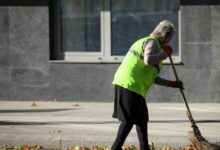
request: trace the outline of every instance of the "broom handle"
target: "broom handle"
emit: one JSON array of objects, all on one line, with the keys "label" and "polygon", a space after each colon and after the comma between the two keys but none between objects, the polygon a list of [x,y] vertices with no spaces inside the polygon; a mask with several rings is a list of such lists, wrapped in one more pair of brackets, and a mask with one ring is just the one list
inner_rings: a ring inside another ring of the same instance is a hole
[{"label": "broom handle", "polygon": [[[183,89],[179,88],[181,93],[184,100],[184,102],[186,106],[187,110],[187,114],[189,118],[189,119],[193,125],[194,123],[195,125],[195,122],[192,116],[192,114],[189,107],[186,97],[183,91]],[[169,56],[169,61],[170,59],[171,64],[175,77],[178,82],[179,80],[179,78],[176,70],[171,56]]]}]

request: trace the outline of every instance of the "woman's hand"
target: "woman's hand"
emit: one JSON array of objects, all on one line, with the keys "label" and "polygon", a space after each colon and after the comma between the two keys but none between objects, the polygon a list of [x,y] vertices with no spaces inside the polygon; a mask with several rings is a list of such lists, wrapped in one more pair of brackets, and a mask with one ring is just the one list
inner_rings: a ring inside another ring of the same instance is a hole
[{"label": "woman's hand", "polygon": [[181,81],[168,81],[168,86],[174,88],[179,88],[184,89],[183,84],[183,82]]},{"label": "woman's hand", "polygon": [[171,55],[173,51],[171,46],[167,45],[164,45],[163,48],[164,52],[166,53],[167,57]]}]

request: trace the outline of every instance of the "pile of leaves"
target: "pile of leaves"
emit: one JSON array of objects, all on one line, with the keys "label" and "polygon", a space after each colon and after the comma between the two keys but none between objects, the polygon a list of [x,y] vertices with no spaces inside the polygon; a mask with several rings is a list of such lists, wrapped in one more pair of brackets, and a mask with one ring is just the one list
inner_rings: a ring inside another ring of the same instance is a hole
[{"label": "pile of leaves", "polygon": [[[25,145],[20,147],[14,146],[9,146],[5,145],[1,147],[0,150],[111,150],[110,146],[97,146],[87,147],[73,146],[65,148],[43,148],[43,147],[38,145],[32,146]],[[197,149],[191,145],[183,148],[181,148],[175,149],[175,148],[168,146],[161,148],[158,149],[161,150],[199,150]],[[139,148],[132,145],[130,146],[126,146],[128,147],[123,146],[122,149],[123,150],[139,150]],[[149,146],[151,150],[156,150],[153,144]]]}]

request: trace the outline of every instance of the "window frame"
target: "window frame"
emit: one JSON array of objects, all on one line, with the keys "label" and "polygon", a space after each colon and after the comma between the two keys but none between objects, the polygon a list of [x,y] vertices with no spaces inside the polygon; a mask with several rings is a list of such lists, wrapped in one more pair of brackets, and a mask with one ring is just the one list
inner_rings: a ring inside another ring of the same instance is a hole
[{"label": "window frame", "polygon": [[[98,52],[64,52],[60,45],[56,50],[57,59],[51,60],[51,62],[60,60],[60,62],[77,63],[121,63],[124,57],[125,56],[117,56],[111,55],[111,15],[110,4],[110,0],[104,0],[106,1],[102,1],[101,7],[100,18],[100,31],[101,29],[100,36],[101,41],[100,51]],[[173,60],[175,64],[181,64],[181,35],[181,12],[179,8],[178,15],[178,55],[176,56],[172,56]],[[58,32],[57,36],[61,36],[60,32],[61,28],[61,24],[60,20],[61,16],[57,12],[56,14],[57,19],[55,23],[59,23],[58,27],[56,24],[56,32]],[[170,64],[170,62],[168,58],[164,60],[163,61],[164,64]],[[61,37],[57,37],[58,40],[61,44]],[[56,4],[54,5],[59,5],[58,0],[54,0],[57,1]],[[56,6],[57,9],[60,8]],[[60,11],[56,11],[58,12],[60,13]]]}]

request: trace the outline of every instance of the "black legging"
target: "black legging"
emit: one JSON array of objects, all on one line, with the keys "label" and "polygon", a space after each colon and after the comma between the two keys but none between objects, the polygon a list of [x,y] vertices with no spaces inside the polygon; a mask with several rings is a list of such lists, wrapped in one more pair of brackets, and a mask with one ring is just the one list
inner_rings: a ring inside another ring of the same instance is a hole
[{"label": "black legging", "polygon": [[[122,121],[119,127],[118,133],[116,138],[112,146],[111,147],[112,150],[121,150],[123,144],[126,138],[131,130],[133,126],[133,123],[125,121]],[[137,125],[136,123],[136,129],[139,141],[140,149],[141,150],[150,150],[148,144],[147,126],[147,121],[146,123],[139,124]]]}]

